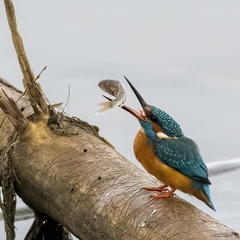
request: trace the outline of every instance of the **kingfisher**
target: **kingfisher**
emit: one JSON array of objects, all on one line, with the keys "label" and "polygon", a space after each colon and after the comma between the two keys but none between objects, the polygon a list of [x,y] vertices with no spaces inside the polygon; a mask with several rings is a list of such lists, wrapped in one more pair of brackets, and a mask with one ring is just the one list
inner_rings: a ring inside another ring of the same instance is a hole
[{"label": "kingfisher", "polygon": [[181,191],[197,198],[202,201],[213,210],[216,211],[211,199],[209,186],[211,183],[208,177],[208,170],[199,151],[198,147],[195,142],[184,134],[179,124],[166,112],[152,105],[147,104],[142,97],[129,80],[125,77],[126,80],[138,99],[143,109],[144,110],[136,111],[131,108],[124,105],[122,108],[130,113],[137,118],[141,126],[141,128],[135,138],[133,145],[135,156],[149,174],[151,174],[164,184],[158,187],[143,188],[148,191],[158,191],[159,194],[150,196],[154,199],[172,197],[177,189]]}]

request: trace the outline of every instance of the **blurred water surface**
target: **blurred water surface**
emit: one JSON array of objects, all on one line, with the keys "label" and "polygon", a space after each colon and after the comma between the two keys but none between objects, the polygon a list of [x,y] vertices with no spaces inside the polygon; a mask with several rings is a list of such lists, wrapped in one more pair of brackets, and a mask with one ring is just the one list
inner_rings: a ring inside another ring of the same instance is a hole
[{"label": "blurred water surface", "polygon": [[[151,1],[123,0],[118,2],[109,0],[97,1],[70,1],[23,0],[14,2],[18,20],[19,29],[22,35],[29,58],[36,76],[46,64],[47,68],[39,80],[51,102],[67,102],[70,87],[69,101],[65,110],[71,116],[76,116],[99,127],[101,135],[108,139],[120,153],[139,166],[133,154],[132,145],[135,135],[139,128],[138,122],[127,113],[117,108],[100,115],[93,115],[100,107],[96,105],[103,100],[101,96],[102,92],[97,85],[99,80],[109,78],[124,81],[123,75],[126,75],[144,97],[146,101],[163,109],[169,113],[180,123],[185,134],[196,141],[206,162],[225,160],[240,156],[239,138],[240,134],[240,70],[239,66],[240,54],[240,33],[239,29],[240,15],[240,2],[235,0],[230,1],[218,0],[209,1],[205,0],[197,1],[186,0],[180,1],[169,1],[155,0]],[[240,198],[239,194],[240,170],[232,171],[210,178],[212,182],[211,193],[217,212],[212,211],[199,201],[184,194],[178,194],[236,231],[240,231]],[[22,77],[11,41],[4,10],[3,2],[0,2],[0,54],[0,74],[12,83],[22,89]],[[30,224],[31,220],[17,222],[17,239],[22,239]],[[130,88],[126,85],[128,96],[127,105],[137,109],[141,108]],[[3,222],[0,220],[0,238],[3,239]]]}]

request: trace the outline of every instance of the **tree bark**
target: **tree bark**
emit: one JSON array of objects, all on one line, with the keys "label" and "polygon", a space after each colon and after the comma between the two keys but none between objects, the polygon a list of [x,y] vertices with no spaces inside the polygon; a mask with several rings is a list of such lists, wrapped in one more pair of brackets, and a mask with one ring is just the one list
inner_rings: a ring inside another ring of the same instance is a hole
[{"label": "tree bark", "polygon": [[[157,200],[149,200],[149,193],[141,189],[147,186],[158,186],[159,182],[138,168],[119,153],[98,135],[96,128],[76,118],[69,118],[61,113],[52,113],[48,122],[42,121],[31,122],[25,130],[19,133],[18,139],[12,147],[10,156],[15,176],[15,188],[17,193],[27,205],[36,211],[44,214],[64,226],[74,235],[80,239],[147,239],[229,239],[240,239],[239,234],[215,220],[189,203],[177,197]],[[6,117],[5,113],[0,110],[0,120],[1,124],[0,133],[1,140],[0,145],[1,152],[5,149],[15,130],[12,124]],[[6,82],[1,80],[0,85],[8,95],[16,101],[22,93]],[[31,120],[32,110],[26,96],[24,96],[17,103],[26,118]]]},{"label": "tree bark", "polygon": [[97,128],[77,118],[70,118],[60,112],[56,112],[49,103],[40,86],[36,81],[40,75],[36,79],[25,52],[23,42],[17,28],[13,4],[11,0],[4,0],[9,24],[13,41],[23,75],[24,94],[0,77],[0,179],[4,196],[4,201],[0,203],[5,220],[10,223],[6,228],[8,240],[14,238],[14,227],[12,223],[15,204],[15,195],[13,187],[13,178],[15,191],[36,213],[35,220],[26,239],[70,239],[65,228],[81,240],[114,239],[130,240],[181,239],[240,239],[239,234],[215,220],[189,203],[177,197],[158,200],[150,200],[148,192],[141,189],[144,187],[160,185],[158,181],[138,168],[120,154],[103,138],[99,136]]}]

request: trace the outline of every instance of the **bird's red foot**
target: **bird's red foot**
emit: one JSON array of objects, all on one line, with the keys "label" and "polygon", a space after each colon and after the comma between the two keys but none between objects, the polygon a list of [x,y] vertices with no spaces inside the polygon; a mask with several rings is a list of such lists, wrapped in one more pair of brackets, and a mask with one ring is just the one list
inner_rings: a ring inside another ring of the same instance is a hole
[{"label": "bird's red foot", "polygon": [[143,189],[147,191],[153,191],[164,192],[168,191],[168,185],[163,185],[159,187],[144,188]]},{"label": "bird's red foot", "polygon": [[172,197],[174,195],[175,189],[171,189],[170,191],[158,194],[159,195],[151,195],[151,198],[156,199],[163,198]]}]

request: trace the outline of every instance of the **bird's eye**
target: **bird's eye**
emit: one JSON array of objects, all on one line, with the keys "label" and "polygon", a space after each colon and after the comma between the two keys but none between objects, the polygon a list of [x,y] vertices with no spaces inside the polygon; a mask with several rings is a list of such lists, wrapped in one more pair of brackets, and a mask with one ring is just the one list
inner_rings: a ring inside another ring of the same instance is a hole
[{"label": "bird's eye", "polygon": [[156,122],[157,120],[157,118],[153,115],[150,116],[151,121]]}]

